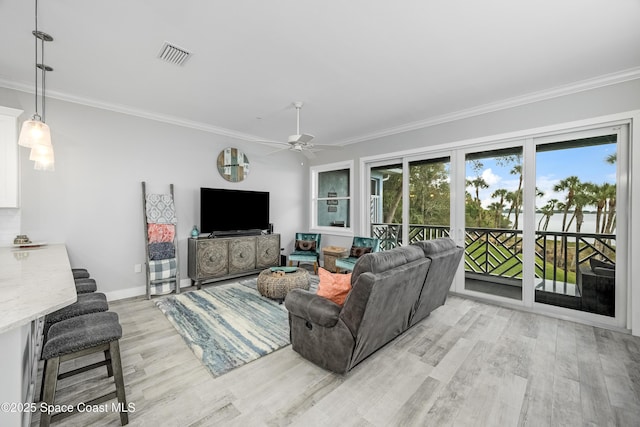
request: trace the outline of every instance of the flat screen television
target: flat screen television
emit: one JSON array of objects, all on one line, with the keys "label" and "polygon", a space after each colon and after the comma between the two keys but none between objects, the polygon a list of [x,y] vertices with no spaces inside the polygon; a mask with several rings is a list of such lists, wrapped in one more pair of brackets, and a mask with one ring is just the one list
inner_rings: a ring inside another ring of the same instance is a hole
[{"label": "flat screen television", "polygon": [[243,233],[249,231],[265,230],[269,228],[269,192],[206,188],[200,188],[200,233],[219,234],[228,234]]}]

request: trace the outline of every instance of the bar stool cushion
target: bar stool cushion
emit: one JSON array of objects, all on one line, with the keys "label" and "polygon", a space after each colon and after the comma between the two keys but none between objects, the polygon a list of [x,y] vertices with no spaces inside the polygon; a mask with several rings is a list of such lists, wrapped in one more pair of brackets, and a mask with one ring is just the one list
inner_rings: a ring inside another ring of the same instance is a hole
[{"label": "bar stool cushion", "polygon": [[79,294],[95,292],[97,289],[97,285],[95,280],[91,278],[83,278],[79,279],[75,279],[75,284],[77,293]]},{"label": "bar stool cushion", "polygon": [[90,275],[87,269],[81,268],[72,268],[72,271],[74,279],[83,278],[88,278],[91,276]]},{"label": "bar stool cushion", "polygon": [[42,358],[46,360],[86,349],[117,340],[122,337],[122,329],[116,312],[102,312],[82,315],[64,320],[54,324],[49,328],[48,339],[43,348]]},{"label": "bar stool cushion", "polygon": [[46,315],[45,320],[43,336],[46,338],[49,330],[52,325],[61,321],[74,317],[86,314],[107,311],[109,309],[106,297],[103,293],[92,293],[78,294],[76,302],[56,311]]}]

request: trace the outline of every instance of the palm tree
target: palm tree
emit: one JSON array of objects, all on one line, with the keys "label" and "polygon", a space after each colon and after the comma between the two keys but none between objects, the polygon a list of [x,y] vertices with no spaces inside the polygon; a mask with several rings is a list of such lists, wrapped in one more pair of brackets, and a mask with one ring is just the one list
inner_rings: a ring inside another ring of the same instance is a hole
[{"label": "palm tree", "polygon": [[505,200],[510,203],[510,207],[508,213],[508,217],[511,217],[511,214],[514,213],[514,218],[513,229],[518,229],[519,218],[520,208],[521,208],[520,204],[520,200],[522,200],[522,190],[517,190],[509,192],[505,197]]},{"label": "palm tree", "polygon": [[494,228],[501,228],[501,224],[502,214],[501,216],[503,206],[498,202],[493,202],[488,206],[488,210],[492,213],[494,214]]},{"label": "palm tree", "polygon": [[480,189],[485,189],[489,187],[489,186],[486,182],[482,176],[477,176],[473,179],[466,179],[467,186],[474,187],[475,191],[475,202],[477,206],[478,212],[477,210],[478,216],[477,218],[478,224],[476,225],[481,226],[482,222],[482,210],[481,201],[479,197],[479,193]]},{"label": "palm tree", "polygon": [[504,206],[505,198],[508,194],[508,190],[504,189],[496,189],[491,195],[492,198],[499,198],[499,202],[496,202],[499,208],[495,212],[495,222],[497,228],[501,222],[499,219],[502,215],[502,211],[504,210]]},{"label": "palm tree", "polygon": [[564,208],[562,226],[562,231],[564,232],[568,231],[567,218],[569,209],[574,205],[574,201],[575,193],[577,188],[580,184],[580,179],[576,176],[570,176],[558,182],[554,187],[554,191],[558,192],[567,191],[566,199],[564,203]]},{"label": "palm tree", "polygon": [[576,232],[581,233],[581,227],[584,221],[583,207],[594,203],[593,187],[594,185],[590,183],[581,183],[574,188],[573,202],[575,206],[572,217],[567,225],[567,232],[574,218],[576,221]]},{"label": "palm tree", "polygon": [[[608,188],[608,211],[606,216],[606,220],[603,232],[606,234],[612,234],[613,230],[615,230],[616,216],[616,188],[614,184]],[[606,157],[605,161],[610,164],[614,164],[617,163],[617,155],[618,154],[614,153]]]},{"label": "palm tree", "polygon": [[515,200],[514,215],[515,213],[514,222],[514,229],[518,229],[519,215],[521,206],[522,196],[522,187],[523,181],[522,168],[522,164],[518,162],[510,171],[510,175],[518,175],[519,179],[518,187],[515,193]]},{"label": "palm tree", "polygon": [[604,229],[604,220],[606,215],[607,209],[608,200],[610,196],[610,192],[611,184],[605,183],[600,185],[592,184],[593,199],[593,203],[596,208],[596,216],[595,233],[603,233]]},{"label": "palm tree", "polygon": [[547,231],[550,219],[550,217],[554,214],[554,210],[558,201],[557,199],[550,199],[545,206],[540,209],[543,214],[543,216],[540,220],[538,224],[538,230],[544,220],[544,224],[542,228],[543,231]]}]

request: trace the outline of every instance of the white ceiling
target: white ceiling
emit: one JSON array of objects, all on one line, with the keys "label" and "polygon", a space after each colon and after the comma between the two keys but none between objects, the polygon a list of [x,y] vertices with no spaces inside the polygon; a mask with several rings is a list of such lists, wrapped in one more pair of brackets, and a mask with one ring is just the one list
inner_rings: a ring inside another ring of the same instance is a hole
[{"label": "white ceiling", "polygon": [[[183,0],[113,0],[109,1],[39,0],[39,27],[56,39],[45,46],[45,62],[56,70],[46,75],[48,96],[187,125],[227,135],[282,140],[295,131],[295,110],[290,103],[299,100],[306,102],[301,114],[301,131],[316,135],[316,144],[342,144],[430,123],[446,117],[480,111],[581,88],[640,77],[640,0],[349,0],[229,0],[225,1]],[[32,92],[34,84],[34,0],[0,0],[0,86]],[[156,56],[166,40],[194,53],[182,67],[160,61]]]}]

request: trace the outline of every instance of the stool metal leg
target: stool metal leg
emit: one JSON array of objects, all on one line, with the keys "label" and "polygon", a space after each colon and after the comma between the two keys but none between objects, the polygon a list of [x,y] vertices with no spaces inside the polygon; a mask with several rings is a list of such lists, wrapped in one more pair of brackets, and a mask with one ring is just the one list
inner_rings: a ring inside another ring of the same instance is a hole
[{"label": "stool metal leg", "polygon": [[115,341],[110,342],[109,349],[111,356],[111,364],[115,382],[117,399],[120,405],[120,414],[121,424],[124,425],[128,424],[128,416],[124,381],[121,358],[120,356],[119,341],[115,339]]},{"label": "stool metal leg", "polygon": [[[52,406],[54,403],[54,397],[57,384],[58,374],[60,363],[60,357],[54,357],[56,358],[49,359],[44,371],[43,374],[45,380],[43,387],[43,397],[42,401],[48,406]],[[51,420],[52,413],[47,411],[45,412],[41,412],[40,421],[40,427],[49,427]]]}]

